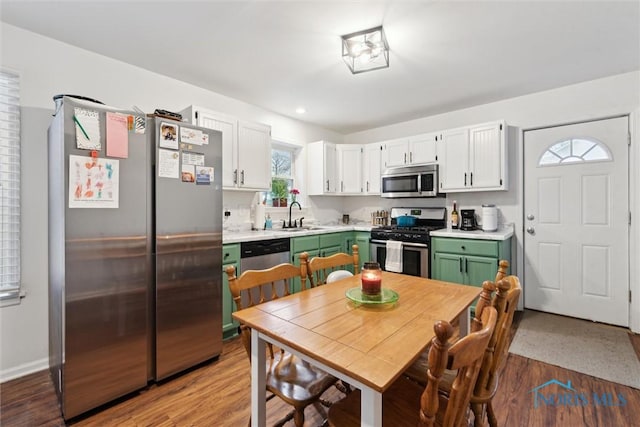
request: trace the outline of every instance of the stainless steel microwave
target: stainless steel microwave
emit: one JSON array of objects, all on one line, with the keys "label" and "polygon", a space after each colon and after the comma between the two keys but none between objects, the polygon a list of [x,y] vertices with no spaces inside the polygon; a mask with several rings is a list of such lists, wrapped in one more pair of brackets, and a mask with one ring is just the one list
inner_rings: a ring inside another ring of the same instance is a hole
[{"label": "stainless steel microwave", "polygon": [[381,194],[383,198],[430,197],[435,197],[439,196],[438,189],[438,165],[434,164],[416,166],[389,168],[383,171],[381,182]]}]

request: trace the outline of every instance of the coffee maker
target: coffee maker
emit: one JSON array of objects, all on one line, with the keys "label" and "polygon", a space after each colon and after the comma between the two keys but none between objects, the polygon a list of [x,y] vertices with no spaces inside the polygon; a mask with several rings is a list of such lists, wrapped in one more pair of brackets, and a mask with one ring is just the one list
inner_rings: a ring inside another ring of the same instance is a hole
[{"label": "coffee maker", "polygon": [[472,230],[476,230],[477,226],[475,215],[475,209],[462,209],[461,212],[461,218],[460,229],[466,231]]}]

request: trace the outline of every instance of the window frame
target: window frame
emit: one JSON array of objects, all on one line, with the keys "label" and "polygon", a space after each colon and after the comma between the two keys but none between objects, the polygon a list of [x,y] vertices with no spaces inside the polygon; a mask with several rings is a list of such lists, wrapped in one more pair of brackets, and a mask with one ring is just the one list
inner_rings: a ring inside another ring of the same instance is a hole
[{"label": "window frame", "polygon": [[[613,157],[611,151],[605,143],[597,139],[586,136],[575,136],[557,141],[547,146],[538,159],[537,167],[544,167],[565,166],[588,163],[613,162]],[[590,148],[578,155],[574,155],[574,141],[587,141],[593,144]],[[590,159],[586,159],[583,157],[595,148],[600,148],[606,154],[607,158]],[[569,143],[569,155],[561,157],[558,150],[553,149],[563,143]],[[554,163],[541,163],[548,152],[557,159]],[[567,159],[575,159],[577,160],[567,161]]]},{"label": "window frame", "polygon": [[[271,168],[271,183],[275,179],[281,178],[288,181],[287,190],[287,206],[273,206],[271,197],[272,191],[265,191],[260,194],[261,200],[264,201],[269,209],[277,209],[275,210],[287,209],[292,201],[292,197],[290,190],[294,188],[298,188],[296,183],[297,179],[297,175],[296,160],[301,147],[275,140],[272,140],[271,153],[271,161],[273,161],[273,154],[275,150],[289,152],[291,156],[291,162],[290,175],[273,175],[273,168]],[[299,202],[300,200],[300,194],[295,198]]]}]

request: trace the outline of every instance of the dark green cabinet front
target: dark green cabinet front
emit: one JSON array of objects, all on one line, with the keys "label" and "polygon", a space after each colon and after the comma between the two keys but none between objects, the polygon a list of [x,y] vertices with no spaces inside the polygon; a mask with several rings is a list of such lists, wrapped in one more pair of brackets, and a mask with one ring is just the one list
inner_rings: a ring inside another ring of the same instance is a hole
[{"label": "dark green cabinet front", "polygon": [[365,261],[366,262],[371,261],[370,244],[370,236],[371,236],[370,232],[366,232],[356,231],[355,234],[355,242],[358,246],[359,252],[359,263],[361,268]]},{"label": "dark green cabinet front", "polygon": [[229,288],[228,277],[225,270],[230,265],[234,266],[236,271],[236,275],[240,275],[239,267],[240,263],[240,244],[228,244],[223,246],[223,258],[222,262],[223,266],[222,293],[222,317],[223,339],[231,338],[237,334],[237,329],[239,325],[232,317],[232,314],[236,308]]},{"label": "dark green cabinet front", "polygon": [[485,280],[494,281],[497,272],[499,261],[503,259],[511,262],[511,238],[501,241],[452,238],[432,237],[431,242],[432,258],[432,278],[445,281],[480,287]]}]

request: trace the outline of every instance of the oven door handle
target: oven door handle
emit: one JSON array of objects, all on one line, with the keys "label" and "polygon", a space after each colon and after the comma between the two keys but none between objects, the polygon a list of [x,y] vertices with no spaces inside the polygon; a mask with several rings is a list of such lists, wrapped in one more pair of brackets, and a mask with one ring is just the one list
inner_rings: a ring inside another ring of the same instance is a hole
[{"label": "oven door handle", "polygon": [[[428,245],[427,244],[417,243],[403,242],[403,246],[428,249]],[[370,243],[377,244],[386,245],[386,240],[376,240],[372,239],[371,238]]]}]

